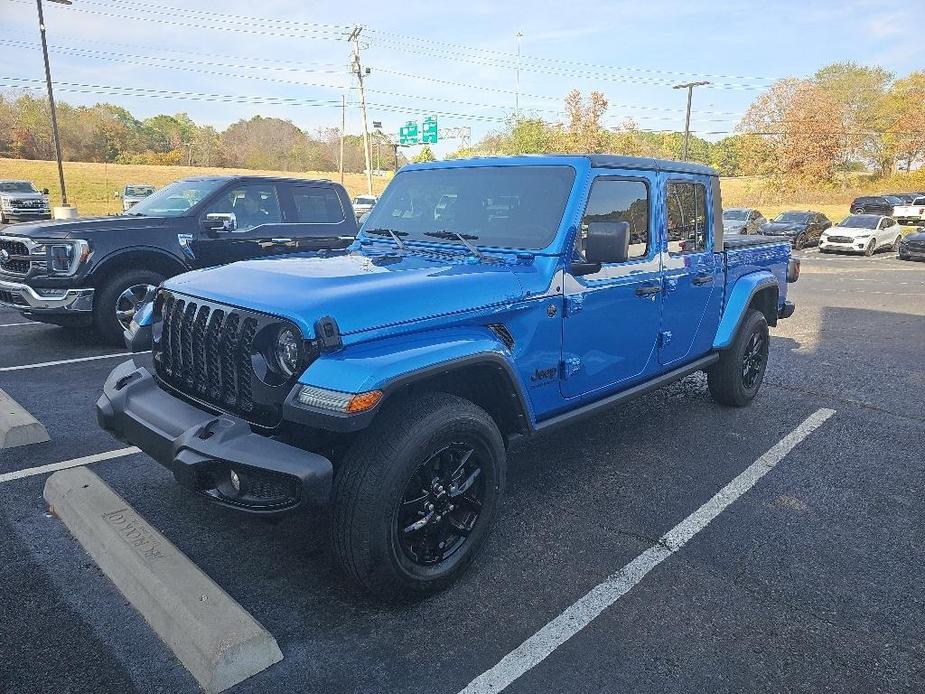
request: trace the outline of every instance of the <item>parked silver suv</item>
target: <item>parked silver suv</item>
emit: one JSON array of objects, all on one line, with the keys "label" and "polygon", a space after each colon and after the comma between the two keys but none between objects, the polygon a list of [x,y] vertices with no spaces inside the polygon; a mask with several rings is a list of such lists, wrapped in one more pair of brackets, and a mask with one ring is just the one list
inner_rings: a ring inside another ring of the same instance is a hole
[{"label": "parked silver suv", "polygon": [[38,191],[30,181],[22,180],[0,180],[0,224],[7,224],[13,222],[51,219],[51,215],[48,198],[48,188]]}]

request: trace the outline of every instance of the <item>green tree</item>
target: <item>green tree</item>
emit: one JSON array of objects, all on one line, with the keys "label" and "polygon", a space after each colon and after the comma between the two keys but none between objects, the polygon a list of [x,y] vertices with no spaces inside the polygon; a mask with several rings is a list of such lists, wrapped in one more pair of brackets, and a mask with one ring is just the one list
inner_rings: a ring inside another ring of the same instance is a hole
[{"label": "green tree", "polygon": [[420,152],[412,158],[412,162],[417,163],[436,161],[436,158],[429,145],[424,145]]}]

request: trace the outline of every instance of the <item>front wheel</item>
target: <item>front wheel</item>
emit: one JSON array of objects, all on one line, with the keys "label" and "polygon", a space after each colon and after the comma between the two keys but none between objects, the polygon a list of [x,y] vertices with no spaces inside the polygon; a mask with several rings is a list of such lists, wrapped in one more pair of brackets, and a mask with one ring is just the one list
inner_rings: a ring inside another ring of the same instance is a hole
[{"label": "front wheel", "polygon": [[867,246],[864,251],[864,255],[867,257],[871,257],[874,253],[876,249],[876,242],[872,239]]},{"label": "front wheel", "polygon": [[731,346],[722,352],[720,358],[707,372],[709,390],[714,400],[723,405],[742,407],[748,405],[758,393],[766,370],[769,347],[769,328],[764,314],[754,309],[749,309]]},{"label": "front wheel", "polygon": [[806,238],[805,234],[800,233],[794,240],[793,245],[794,250],[802,250],[806,243]]},{"label": "front wheel", "polygon": [[161,275],[153,271],[138,269],[128,269],[107,279],[97,290],[94,298],[93,315],[94,326],[99,334],[108,342],[122,344],[124,330],[128,327],[136,312],[146,295],[165,278]]},{"label": "front wheel", "polygon": [[482,547],[500,502],[505,479],[506,455],[502,437],[492,417],[472,402],[450,394],[434,392],[390,404],[352,445],[336,473],[331,540],[340,565],[364,590],[386,599],[417,599],[446,588],[462,574]]}]

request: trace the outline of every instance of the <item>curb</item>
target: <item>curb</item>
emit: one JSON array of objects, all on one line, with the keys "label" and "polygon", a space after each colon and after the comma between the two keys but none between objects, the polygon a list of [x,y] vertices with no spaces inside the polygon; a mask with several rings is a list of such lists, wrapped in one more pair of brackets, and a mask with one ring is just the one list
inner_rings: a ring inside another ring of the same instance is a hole
[{"label": "curb", "polygon": [[84,466],[55,472],[46,482],[43,495],[51,508],[126,598],[209,694],[220,692],[282,660],[282,654],[274,638],[253,617],[155,529],[149,525],[96,475]]},{"label": "curb", "polygon": [[4,449],[49,441],[50,438],[44,426],[5,392],[0,388],[0,449]]}]

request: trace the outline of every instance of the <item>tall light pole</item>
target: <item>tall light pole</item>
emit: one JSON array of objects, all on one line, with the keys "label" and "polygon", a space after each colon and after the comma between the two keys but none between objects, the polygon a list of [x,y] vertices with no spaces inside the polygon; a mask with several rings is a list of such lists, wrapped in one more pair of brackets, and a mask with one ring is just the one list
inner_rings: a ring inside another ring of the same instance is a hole
[{"label": "tall light pole", "polygon": [[516,43],[516,56],[517,54],[515,73],[515,116],[519,117],[520,113],[519,104],[520,78],[521,48],[521,40],[524,36],[522,32],[518,31],[515,35]]},{"label": "tall light pole", "polygon": [[688,150],[690,130],[690,119],[693,87],[709,85],[710,81],[699,81],[674,85],[672,89],[681,89],[686,88],[688,91],[686,112],[685,125],[685,131],[683,145],[682,160],[686,161],[688,158]]},{"label": "tall light pole", "polygon": [[[46,33],[43,12],[42,0],[37,0],[38,17],[43,55],[47,88],[49,101],[53,135],[62,200],[62,206],[68,206],[63,170],[61,149],[52,84],[46,38]],[[59,4],[72,5],[71,0],[48,0]]]}]

